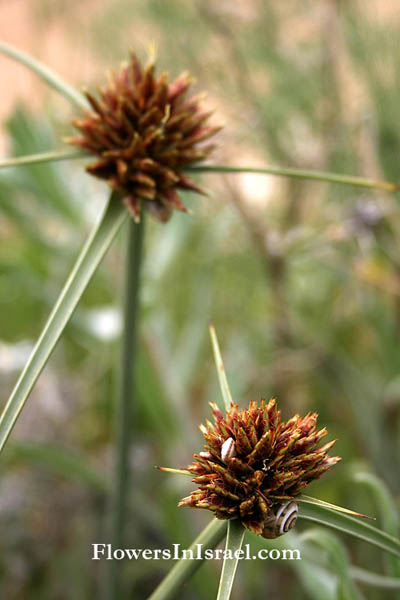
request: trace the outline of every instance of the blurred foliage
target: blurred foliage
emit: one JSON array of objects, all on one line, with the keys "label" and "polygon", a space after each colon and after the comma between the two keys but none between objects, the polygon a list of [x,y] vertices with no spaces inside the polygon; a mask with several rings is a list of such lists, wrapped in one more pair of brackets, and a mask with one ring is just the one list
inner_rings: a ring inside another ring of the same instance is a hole
[{"label": "blurred foliage", "polygon": [[[185,466],[201,442],[196,426],[208,415],[208,401],[220,397],[206,325],[211,318],[216,326],[233,395],[242,406],[250,400],[276,395],[284,416],[317,410],[344,462],[310,489],[311,495],[377,516],[378,525],[398,534],[400,407],[400,215],[397,196],[319,183],[211,175],[205,181],[212,197],[201,200],[187,196],[193,215],[176,214],[166,227],[150,222],[146,243],[138,378],[140,399],[133,423],[131,514],[128,536],[132,547],[171,547],[173,543],[189,544],[210,516],[176,508],[176,502],[192,488],[190,482],[155,471],[154,464]],[[160,66],[175,74],[188,67],[226,122],[217,161],[238,165],[252,162],[328,170],[399,181],[400,120],[399,19],[378,20],[370,3],[332,1],[275,3],[267,0],[245,2],[108,0],[82,25],[60,2],[36,1],[33,16],[41,33],[48,18],[58,19],[79,36],[79,27],[89,29],[94,54],[109,66],[122,59],[137,37],[158,40]],[[120,323],[119,294],[123,269],[122,235],[94,278],[36,388],[0,461],[0,596],[12,600],[82,599],[96,596],[102,585],[102,564],[90,561],[92,543],[106,541],[104,511],[110,474],[113,431],[113,403]],[[104,199],[106,190],[83,173],[79,161],[10,169],[0,173],[1,244],[0,251],[0,366],[3,394],[6,399]],[[309,537],[325,548],[328,561],[315,552],[298,564],[241,562],[233,597],[299,598],[381,597],[381,590],[352,582],[348,562],[378,573],[399,574],[399,565],[383,560],[379,552],[363,544],[315,532]],[[66,128],[50,110],[38,115],[18,105],[5,125],[9,141],[9,154],[23,155],[56,147]],[[139,561],[124,564],[132,598],[145,598],[171,566],[166,562]],[[181,598],[214,598],[220,565],[207,563],[182,592]],[[300,522],[295,532],[273,542],[272,547],[293,547],[308,527]],[[385,590],[385,596],[396,598],[398,592]],[[381,494],[376,491],[376,481],[383,481]],[[245,538],[256,547],[264,541]]]}]

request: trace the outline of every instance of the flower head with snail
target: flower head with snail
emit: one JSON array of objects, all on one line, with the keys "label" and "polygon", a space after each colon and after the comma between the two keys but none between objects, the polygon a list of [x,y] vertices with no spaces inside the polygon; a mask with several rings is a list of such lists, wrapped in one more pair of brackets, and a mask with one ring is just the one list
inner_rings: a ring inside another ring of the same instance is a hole
[{"label": "flower head with snail", "polygon": [[[285,422],[282,418],[275,399],[250,403],[248,408],[241,409],[232,400],[226,378],[214,328],[211,326],[210,330],[221,388],[225,402],[225,415],[215,403],[211,404],[213,422],[208,420],[200,427],[205,443],[202,451],[193,454],[193,462],[185,469],[172,469],[160,467],[161,470],[192,475],[192,480],[198,487],[179,502],[179,506],[205,509],[213,512],[218,519],[239,520],[245,528],[265,538],[275,538],[286,533],[295,525],[298,513],[297,499],[305,487],[330,469],[341,459],[337,456],[328,456],[329,452],[336,440],[320,445],[320,440],[328,434],[327,428],[317,429],[317,413],[309,413],[302,418],[297,414]],[[358,516],[365,516],[330,504],[332,509]]]}]

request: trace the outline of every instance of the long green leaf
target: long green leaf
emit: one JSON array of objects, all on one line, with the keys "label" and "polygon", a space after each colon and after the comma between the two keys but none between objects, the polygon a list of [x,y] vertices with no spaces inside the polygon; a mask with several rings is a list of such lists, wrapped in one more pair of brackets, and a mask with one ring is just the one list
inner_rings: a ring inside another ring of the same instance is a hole
[{"label": "long green leaf", "polygon": [[0,52],[24,65],[40,77],[51,87],[60,93],[69,101],[81,108],[88,108],[88,104],[85,98],[74,88],[64,81],[61,77],[39,61],[15,47],[4,42],[0,42]]},{"label": "long green leaf", "polygon": [[[398,538],[399,530],[399,517],[396,505],[385,483],[378,477],[371,473],[357,471],[352,474],[352,481],[365,486],[375,500],[380,512],[382,525],[384,531],[393,536]],[[396,577],[400,577],[400,560],[391,556],[388,559],[388,574]]]},{"label": "long green leaf", "polygon": [[227,379],[217,337],[215,329],[212,323],[209,328],[214,356],[216,366],[219,380],[220,387],[224,402],[225,408],[227,410],[229,410],[232,402],[232,398]]},{"label": "long green leaf", "polygon": [[337,512],[324,505],[310,499],[306,499],[299,497],[298,501],[301,505],[298,517],[327,526],[346,533],[376,546],[396,556],[400,556],[400,540],[370,525],[362,519],[358,519],[341,512]]},{"label": "long green leaf", "polygon": [[363,596],[354,584],[350,572],[350,559],[344,546],[340,540],[332,533],[325,529],[317,528],[311,528],[300,536],[300,542],[312,542],[322,547],[328,554],[329,565],[337,576],[337,596],[349,600],[362,600]]},{"label": "long green leaf", "polygon": [[240,551],[242,546],[245,532],[245,529],[239,520],[232,520],[228,522],[227,536],[224,559],[218,591],[217,600],[229,600],[231,593],[239,559],[238,556],[238,551]]},{"label": "long green leaf", "polygon": [[393,589],[400,590],[400,578],[389,577],[379,574],[354,566],[350,568],[350,572],[353,579],[361,583],[375,587],[386,589]]},{"label": "long green leaf", "polygon": [[399,534],[399,516],[397,512],[395,502],[392,498],[386,484],[382,480],[371,473],[363,472],[355,472],[351,480],[365,486],[372,494],[380,511],[382,519],[382,523],[384,530],[395,537]]},{"label": "long green leaf", "polygon": [[270,175],[321,181],[349,185],[366,188],[373,188],[387,191],[394,192],[399,190],[399,185],[388,182],[376,181],[348,175],[291,168],[279,167],[275,167],[257,168],[242,166],[212,165],[202,165],[200,166],[186,167],[184,171],[191,172],[200,172],[243,173],[248,173]]},{"label": "long green leaf", "polygon": [[334,511],[342,513],[355,517],[368,518],[366,519],[374,520],[374,517],[371,517],[359,512],[354,511],[350,509],[333,504],[320,499],[315,498],[304,494],[303,493],[299,499],[301,501],[309,501],[315,504],[322,505]]},{"label": "long green leaf", "polygon": [[115,236],[128,214],[118,195],[113,192],[99,221],[94,228],[83,248],[67,280],[39,339],[0,417],[0,452],[1,452],[36,381],[49,358],[91,278]]},{"label": "long green leaf", "polygon": [[55,444],[49,443],[20,442],[9,445],[7,453],[3,455],[6,459],[5,463],[7,466],[14,463],[32,464],[44,468],[69,480],[75,480],[98,492],[105,493],[110,487],[109,480],[103,476],[88,460],[84,454],[66,448],[62,448]]},{"label": "long green leaf", "polygon": [[58,150],[22,156],[8,158],[0,161],[0,169],[24,165],[37,164],[51,162],[74,159],[88,157],[87,153],[74,150]]},{"label": "long green leaf", "polygon": [[184,560],[181,558],[174,566],[152,594],[148,600],[171,600],[176,597],[181,587],[195,572],[202,564],[204,557],[204,551],[207,549],[213,549],[221,542],[226,532],[226,521],[223,520],[213,519],[195,540],[189,549],[196,558],[201,551],[201,558],[194,560]]}]

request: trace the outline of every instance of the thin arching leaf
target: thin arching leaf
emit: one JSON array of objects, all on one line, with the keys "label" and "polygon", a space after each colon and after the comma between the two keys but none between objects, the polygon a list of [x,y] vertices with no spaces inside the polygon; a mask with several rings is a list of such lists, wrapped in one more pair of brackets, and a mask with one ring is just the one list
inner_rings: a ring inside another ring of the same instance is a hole
[{"label": "thin arching leaf", "polygon": [[384,589],[400,590],[400,578],[390,577],[385,576],[377,573],[374,573],[368,570],[353,566],[350,568],[350,572],[354,580],[369,586]]},{"label": "thin arching leaf", "polygon": [[69,480],[74,480],[97,492],[104,493],[108,491],[110,483],[108,478],[101,474],[90,462],[84,454],[70,449],[60,447],[53,443],[18,442],[13,444],[8,447],[6,462],[2,464],[11,465],[14,463],[19,464],[27,464],[42,468],[59,475]]},{"label": "thin arching leaf", "polygon": [[214,358],[218,375],[220,387],[224,402],[225,408],[228,411],[232,402],[232,398],[226,376],[223,362],[216,333],[214,326],[211,323],[209,328],[214,356]]},{"label": "thin arching leaf", "polygon": [[81,108],[87,108],[88,104],[84,96],[66,82],[57,74],[48,67],[36,59],[20,50],[19,49],[4,42],[0,42],[0,52],[22,64],[28,68],[41,78],[51,87],[57,91],[73,104]]},{"label": "thin arching leaf", "polygon": [[[387,487],[383,481],[372,473],[360,472],[356,472],[352,477],[353,481],[364,486],[370,492],[376,503],[379,509],[383,530],[394,537],[398,537],[399,531],[399,517],[396,505]],[[389,557],[388,566],[388,573],[393,576],[400,577],[400,561],[393,557]]]},{"label": "thin arching leaf", "polygon": [[243,166],[211,165],[202,165],[185,168],[188,172],[227,173],[248,173],[269,175],[328,182],[366,188],[378,189],[391,192],[395,192],[399,190],[399,186],[394,183],[371,180],[354,176],[333,173],[282,167],[272,167],[258,168]]},{"label": "thin arching leaf", "polygon": [[374,520],[374,518],[359,512],[354,511],[350,509],[333,504],[320,499],[317,499],[307,495],[303,494],[297,499],[301,502],[303,501],[305,502],[309,501],[311,503],[323,506],[334,511],[345,514],[355,517],[365,518],[367,519]]},{"label": "thin arching leaf", "polygon": [[22,156],[8,158],[0,161],[0,169],[1,169],[25,165],[37,164],[51,162],[67,160],[81,158],[83,158],[88,155],[86,153],[72,150],[55,150],[57,151],[52,151]]},{"label": "thin arching leaf", "polygon": [[67,280],[37,343],[0,417],[0,452],[1,452],[24,406],[35,383],[48,360],[73,313],[81,297],[112,241],[128,214],[117,194],[112,194],[103,213],[84,246]]},{"label": "thin arching leaf", "polygon": [[299,517],[316,523],[330,527],[348,534],[378,547],[383,550],[396,556],[400,556],[400,540],[372,526],[363,519],[357,518],[341,512],[335,511],[314,499],[305,499],[299,498],[300,506]]},{"label": "thin arching leaf", "polygon": [[337,577],[337,597],[344,598],[348,600],[362,600],[364,597],[354,584],[350,570],[350,559],[345,547],[339,539],[332,533],[325,529],[319,528],[311,528],[300,536],[301,542],[311,542],[319,546],[328,553],[329,565]]}]

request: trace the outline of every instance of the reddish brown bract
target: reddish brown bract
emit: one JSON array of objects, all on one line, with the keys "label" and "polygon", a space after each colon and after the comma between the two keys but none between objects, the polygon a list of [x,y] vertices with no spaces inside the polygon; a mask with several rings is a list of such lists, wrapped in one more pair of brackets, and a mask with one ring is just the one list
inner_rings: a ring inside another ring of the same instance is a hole
[{"label": "reddish brown bract", "polygon": [[181,74],[174,82],[168,83],[167,73],[155,78],[153,62],[143,69],[133,53],[129,65],[123,66],[119,74],[110,76],[107,86],[99,91],[99,99],[86,92],[86,96],[92,108],[82,118],[74,119],[73,124],[83,135],[67,140],[72,144],[77,145],[98,156],[98,160],[87,168],[88,172],[108,182],[111,187],[121,192],[126,205],[137,221],[142,204],[162,222],[166,222],[174,210],[187,211],[178,196],[177,189],[193,190],[202,194],[202,190],[181,171],[187,166],[205,159],[213,149],[214,145],[203,145],[204,141],[216,133],[220,128],[207,125],[207,121],[211,113],[201,110],[201,96],[185,97],[192,80],[187,74]]},{"label": "reddish brown bract", "polygon": [[214,512],[217,518],[224,519],[239,518],[244,526],[256,534],[271,537],[268,533],[268,523],[279,505],[297,496],[303,488],[338,462],[341,458],[326,456],[335,441],[330,442],[319,448],[318,443],[327,433],[326,428],[316,431],[317,413],[307,414],[303,419],[297,415],[283,423],[275,399],[268,401],[262,400],[259,407],[257,402],[251,402],[248,409],[240,410],[237,404],[232,404],[225,417],[216,405],[212,405],[214,424],[208,421],[201,427],[205,440],[205,452],[193,455],[195,461],[187,468],[194,476],[193,482],[198,484],[198,489],[182,500],[178,505],[208,509]]}]

